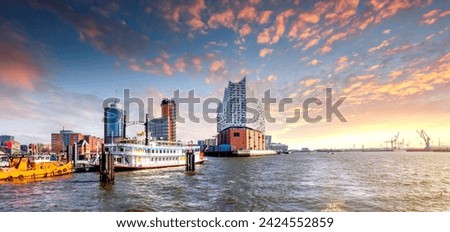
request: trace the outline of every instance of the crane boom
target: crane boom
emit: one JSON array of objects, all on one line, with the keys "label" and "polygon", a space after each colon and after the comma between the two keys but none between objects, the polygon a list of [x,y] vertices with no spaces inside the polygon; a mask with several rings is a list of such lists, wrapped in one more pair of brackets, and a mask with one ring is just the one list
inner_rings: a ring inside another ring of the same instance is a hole
[{"label": "crane boom", "polygon": [[428,149],[426,150],[430,149],[430,138],[423,129],[420,131],[417,130],[417,132],[424,141],[425,143],[425,149]]}]

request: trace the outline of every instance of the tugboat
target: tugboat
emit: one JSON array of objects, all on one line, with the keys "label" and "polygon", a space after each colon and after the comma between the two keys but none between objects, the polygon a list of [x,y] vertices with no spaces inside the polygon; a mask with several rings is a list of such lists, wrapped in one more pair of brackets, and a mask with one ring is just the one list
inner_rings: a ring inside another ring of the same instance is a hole
[{"label": "tugboat", "polygon": [[39,156],[38,158],[30,157],[16,157],[12,159],[9,167],[5,168],[0,168],[0,180],[13,181],[13,180],[34,179],[43,178],[55,176],[59,176],[68,174],[72,172],[72,163],[66,163],[58,161],[52,161],[49,159],[47,159],[43,156]]}]

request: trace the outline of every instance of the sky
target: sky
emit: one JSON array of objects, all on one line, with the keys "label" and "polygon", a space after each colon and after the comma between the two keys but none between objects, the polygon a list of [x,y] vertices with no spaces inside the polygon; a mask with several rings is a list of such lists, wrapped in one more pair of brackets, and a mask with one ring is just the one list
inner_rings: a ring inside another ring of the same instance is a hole
[{"label": "sky", "polygon": [[[282,112],[276,103],[271,105],[270,114],[277,120],[266,124],[266,134],[271,135],[273,141],[285,143],[292,148],[339,148],[382,147],[398,133],[405,146],[422,148],[424,144],[416,130],[425,130],[430,137],[432,146],[450,146],[450,1],[414,0],[264,1],[260,0],[240,1],[212,1],[204,0],[182,1],[6,1],[0,2],[0,97],[2,105],[0,112],[0,134],[14,135],[20,143],[50,143],[50,134],[63,128],[103,137],[103,101],[112,97],[124,98],[124,89],[129,89],[130,96],[143,99],[145,110],[159,116],[159,104],[162,98],[174,96],[174,91],[179,90],[181,96],[186,96],[191,89],[201,102],[195,106],[196,117],[202,117],[202,103],[209,98],[222,99],[224,89],[229,81],[236,82],[246,76],[249,88],[255,92],[255,96],[262,98],[267,89],[279,102],[284,98],[292,98],[292,104],[287,104]],[[177,124],[178,138],[184,141],[208,138],[216,134],[216,125],[201,119],[199,123],[188,121]],[[285,123],[310,98],[319,98],[324,104],[310,106],[310,117],[323,116],[323,121],[310,123],[301,118],[293,123]],[[326,122],[325,91],[329,87],[333,95],[332,104],[340,98],[346,98],[338,108],[347,121],[342,123],[334,114],[331,122]],[[130,109],[130,120],[139,120],[138,106],[132,105]],[[142,126],[136,125],[129,128],[128,136],[143,130]],[[181,116],[188,117],[187,105],[179,104]]]}]

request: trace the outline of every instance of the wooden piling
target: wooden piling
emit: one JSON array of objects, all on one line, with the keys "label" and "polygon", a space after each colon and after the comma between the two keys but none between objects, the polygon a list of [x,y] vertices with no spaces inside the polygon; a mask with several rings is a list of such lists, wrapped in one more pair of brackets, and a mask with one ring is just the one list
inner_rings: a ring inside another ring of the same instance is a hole
[{"label": "wooden piling", "polygon": [[105,183],[112,183],[115,181],[114,168],[114,155],[110,152],[108,151],[106,152],[103,144],[102,146],[102,151],[101,155],[99,172],[100,174],[100,182]]},{"label": "wooden piling", "polygon": [[189,149],[186,153],[186,171],[189,172],[194,172],[195,170],[195,155],[193,151],[194,150]]}]

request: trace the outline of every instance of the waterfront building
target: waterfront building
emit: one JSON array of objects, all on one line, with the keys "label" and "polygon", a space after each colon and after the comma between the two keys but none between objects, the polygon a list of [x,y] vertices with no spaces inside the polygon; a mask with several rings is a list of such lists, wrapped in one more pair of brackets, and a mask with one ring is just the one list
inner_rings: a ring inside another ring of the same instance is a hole
[{"label": "waterfront building", "polygon": [[[51,142],[50,151],[57,153],[63,153],[67,152],[67,145],[74,146],[72,145],[77,144],[78,148],[78,154],[83,155],[86,157],[91,157],[101,151],[102,145],[104,143],[103,139],[95,136],[89,135],[85,135],[82,133],[75,132],[71,130],[67,130],[63,129],[58,133],[51,133]],[[32,145],[34,147],[29,149],[33,152],[42,152],[42,147],[36,147],[36,145]],[[80,148],[80,141],[83,144]]]},{"label": "waterfront building", "polygon": [[[265,142],[266,143],[264,134],[265,128],[265,122],[264,113],[261,101],[259,99],[255,102],[247,102],[248,97],[255,99],[253,91],[247,88],[246,80],[246,76],[240,81],[235,83],[229,82],[227,87],[225,88],[223,100],[219,105],[217,111],[217,145],[227,144],[231,145],[231,149],[236,150],[266,150]],[[255,115],[246,109],[251,108],[258,113]]]},{"label": "waterfront building", "polygon": [[28,153],[28,145],[20,145],[20,149],[22,153]]},{"label": "waterfront building", "polygon": [[120,140],[126,138],[126,130],[125,123],[126,121],[125,117],[126,113],[121,104],[117,101],[111,104],[104,108],[104,140],[105,144],[117,143],[119,139]]},{"label": "waterfront building", "polygon": [[176,142],[176,105],[175,100],[163,99],[161,103],[161,117],[152,119],[149,122],[148,129],[150,132],[152,137],[156,140],[162,140],[167,141]]},{"label": "waterfront building", "polygon": [[20,143],[16,141],[12,140],[6,140],[8,141],[4,141],[1,145],[6,149],[4,149],[6,154],[11,155],[21,153],[20,147]]},{"label": "waterfront building", "polygon": [[8,135],[1,135],[0,138],[0,144],[2,144],[7,141],[12,141],[16,140],[14,138],[14,136]]},{"label": "waterfront building", "polygon": [[90,153],[91,157],[101,152],[102,146],[104,142],[105,141],[101,138],[94,136],[90,135],[86,135],[85,134],[84,139],[89,145],[90,149]]}]

